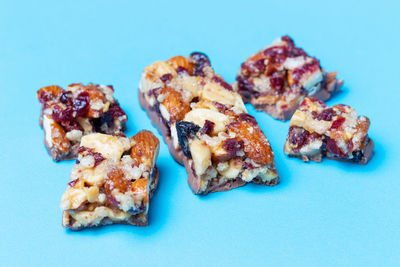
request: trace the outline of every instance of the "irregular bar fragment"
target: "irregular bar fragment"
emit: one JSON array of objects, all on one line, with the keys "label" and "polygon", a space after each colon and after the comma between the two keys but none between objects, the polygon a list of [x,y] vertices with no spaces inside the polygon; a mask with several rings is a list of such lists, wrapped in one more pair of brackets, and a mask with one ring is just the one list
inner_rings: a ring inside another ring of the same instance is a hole
[{"label": "irregular bar fragment", "polygon": [[272,45],[265,48],[249,58],[242,64],[233,87],[243,98],[244,102],[250,102],[257,110],[261,110],[277,119],[284,121],[288,120],[306,96],[310,96],[322,100],[326,100],[342,86],[343,80],[336,80],[336,72],[327,73],[321,68],[319,60],[310,56],[301,48],[296,47],[294,41],[288,36],[284,36],[274,41]]},{"label": "irregular bar fragment", "polygon": [[144,226],[148,224],[149,201],[158,184],[158,171],[155,164],[159,150],[159,140],[150,131],[141,131],[131,138],[114,136],[97,133],[86,135],[81,140],[77,162],[71,172],[71,179],[61,201],[61,208],[63,212],[62,225],[73,230],[96,226],[118,223]]},{"label": "irregular bar fragment", "polygon": [[85,86],[81,84],[70,84],[66,90],[56,85],[40,88],[36,94],[41,105],[40,124],[44,130],[45,138],[45,145],[51,157],[56,161],[72,159],[76,158],[78,154],[79,143],[82,137],[88,134],[96,132],[115,135],[122,134],[121,131],[125,130],[125,123],[128,119],[127,116],[113,96],[114,90],[112,86],[97,85],[91,84]]},{"label": "irregular bar fragment", "polygon": [[325,103],[317,99],[307,97],[303,101],[290,120],[290,127],[288,136],[284,147],[284,151],[287,155],[300,158],[304,161],[314,160],[312,161],[320,162],[324,156],[332,159],[353,162],[361,164],[366,164],[372,156],[372,152],[374,145],[373,141],[368,137],[368,129],[370,125],[369,119],[364,116],[358,116],[354,109],[346,105],[335,105],[331,107],[327,107]]},{"label": "irregular bar fragment", "polygon": [[209,60],[205,54],[194,52],[188,57],[176,56],[164,62],[159,61],[149,66],[143,71],[139,89],[140,105],[146,110],[153,123],[163,135],[171,153],[177,162],[184,164],[188,173],[188,182],[194,194],[205,194],[209,192],[226,191],[251,182],[267,185],[277,185],[279,178],[275,168],[274,155],[267,139],[254,118],[248,114],[241,98],[222,77],[214,73]]}]

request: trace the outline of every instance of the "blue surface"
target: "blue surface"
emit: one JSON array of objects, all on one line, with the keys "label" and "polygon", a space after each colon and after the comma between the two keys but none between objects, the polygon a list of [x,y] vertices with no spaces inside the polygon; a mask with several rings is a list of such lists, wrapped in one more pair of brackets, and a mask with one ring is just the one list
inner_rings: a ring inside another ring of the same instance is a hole
[{"label": "blue surface", "polygon": [[[221,3],[214,1],[153,2],[115,1],[8,1],[0,0],[0,141],[0,218],[0,265],[72,266],[79,263],[83,266],[119,265],[128,266],[205,265],[334,266],[391,266],[400,264],[400,173],[398,105],[400,100],[399,75],[399,1],[364,1],[358,4],[347,1],[294,1],[289,3],[244,1]],[[151,202],[150,225],[144,228],[117,225],[77,232],[68,231],[61,227],[60,199],[66,187],[73,162],[53,163],[43,145],[43,133],[38,124],[39,105],[36,99],[36,90],[51,83],[65,86],[73,82],[113,84],[119,101],[129,116],[128,135],[144,128],[157,132],[138,103],[137,88],[141,71],[150,63],[180,54],[184,56],[194,50],[203,51],[209,55],[216,71],[232,82],[241,63],[245,58],[287,32],[308,52],[318,57],[327,70],[338,70],[345,81],[344,89],[328,104],[346,103],[371,119],[370,136],[376,141],[375,154],[369,165],[363,166],[326,160],[321,163],[303,163],[299,160],[287,158],[282,152],[288,125],[248,107],[249,112],[257,118],[275,150],[276,160],[282,183],[274,188],[250,185],[224,193],[216,193],[201,197],[193,195],[187,186],[185,169],[174,162],[163,142],[158,162],[161,177],[158,190]]]}]

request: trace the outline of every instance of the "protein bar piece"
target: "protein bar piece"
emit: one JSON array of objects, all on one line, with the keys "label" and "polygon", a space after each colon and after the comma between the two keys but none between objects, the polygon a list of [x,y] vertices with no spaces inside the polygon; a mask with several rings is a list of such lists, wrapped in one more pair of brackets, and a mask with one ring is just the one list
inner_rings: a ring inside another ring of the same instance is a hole
[{"label": "protein bar piece", "polygon": [[332,159],[355,162],[361,164],[366,164],[372,156],[372,152],[374,145],[373,141],[368,136],[368,130],[370,123],[369,118],[362,116],[358,117],[356,111],[352,108],[346,105],[335,105],[329,108],[322,101],[312,98],[307,97],[303,101],[300,106],[291,119],[288,137],[284,147],[285,153],[290,156],[298,157],[305,161],[314,160],[312,161],[320,162],[324,156]]},{"label": "protein bar piece", "polygon": [[88,134],[97,132],[114,135],[118,134],[125,129],[125,123],[128,119],[126,114],[121,108],[117,100],[113,98],[114,90],[112,86],[97,85],[91,84],[85,86],[81,84],[72,84],[65,90],[56,85],[40,88],[36,94],[41,104],[41,109],[40,124],[44,131],[45,137],[44,142],[50,156],[56,161],[72,159],[76,158],[78,153],[79,143],[82,137]]},{"label": "protein bar piece", "polygon": [[188,57],[177,56],[170,59],[165,62],[159,61],[147,67],[142,74],[139,93],[141,106],[147,111],[153,123],[163,135],[171,153],[177,162],[184,164],[188,173],[188,182],[194,194],[205,194],[209,192],[226,191],[243,185],[252,182],[261,184],[274,185],[278,183],[278,175],[275,169],[274,154],[267,139],[254,118],[248,114],[240,95],[234,92],[231,86],[224,81],[221,76],[215,74],[206,55],[195,51]]},{"label": "protein bar piece", "polygon": [[236,79],[238,80],[233,85],[234,89],[241,94],[245,102],[250,102],[257,110],[261,110],[277,119],[284,121],[288,120],[292,115],[306,96],[312,96],[321,100],[326,100],[330,98],[332,93],[336,92],[343,84],[343,80],[336,80],[337,72],[333,72],[327,73],[321,68],[319,60],[310,56],[301,48],[296,47],[293,40],[288,36],[284,36],[277,40],[270,46],[265,48],[249,58],[242,64]]},{"label": "protein bar piece", "polygon": [[81,141],[78,159],[71,172],[71,180],[68,184],[69,186],[62,197],[61,206],[63,212],[62,225],[66,227],[77,230],[88,227],[119,223],[143,226],[148,224],[149,201],[158,184],[158,171],[155,165],[159,150],[159,140],[150,131],[142,131],[130,138],[113,136],[97,133],[84,136]]}]

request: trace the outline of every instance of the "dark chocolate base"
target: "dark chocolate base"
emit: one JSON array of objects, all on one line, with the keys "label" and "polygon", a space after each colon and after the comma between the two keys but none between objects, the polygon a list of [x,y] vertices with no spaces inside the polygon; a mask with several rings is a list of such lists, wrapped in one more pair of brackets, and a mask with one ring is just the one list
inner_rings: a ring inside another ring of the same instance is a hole
[{"label": "dark chocolate base", "polygon": [[370,159],[372,158],[373,152],[374,144],[373,140],[369,138],[365,148],[362,152],[362,156],[360,160],[348,159],[344,158],[340,158],[330,153],[324,153],[320,152],[315,154],[311,156],[307,155],[287,155],[290,157],[298,158],[304,161],[305,162],[309,162],[310,160],[316,162],[321,162],[324,157],[328,158],[332,160],[336,160],[339,161],[356,163],[362,165],[363,165],[367,164]]}]

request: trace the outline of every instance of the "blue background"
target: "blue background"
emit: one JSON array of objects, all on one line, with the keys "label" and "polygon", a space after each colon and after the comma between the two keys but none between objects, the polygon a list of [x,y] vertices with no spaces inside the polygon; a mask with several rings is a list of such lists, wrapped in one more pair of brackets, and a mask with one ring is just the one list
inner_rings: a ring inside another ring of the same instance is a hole
[{"label": "blue background", "polygon": [[[269,2],[243,1],[183,1],[141,2],[127,1],[8,1],[0,0],[0,172],[0,265],[70,266],[75,265],[123,265],[127,266],[154,265],[219,265],[322,266],[353,265],[387,266],[400,265],[400,189],[399,122],[398,111],[400,98],[399,77],[400,6],[397,1],[365,1],[361,2],[339,1],[273,1]],[[365,166],[327,160],[322,163],[306,163],[286,157],[282,151],[289,126],[249,107],[249,112],[255,116],[272,144],[281,183],[274,188],[250,185],[224,193],[216,193],[201,197],[193,195],[188,187],[184,168],[174,162],[163,142],[158,161],[161,176],[159,187],[151,203],[149,226],[145,228],[117,225],[75,232],[62,229],[60,199],[67,185],[74,161],[55,163],[49,158],[43,145],[43,133],[38,124],[40,111],[35,92],[41,87],[56,84],[64,87],[73,82],[114,84],[115,94],[129,117],[127,134],[131,135],[143,128],[157,132],[138,103],[137,88],[141,71],[152,62],[198,50],[208,54],[216,71],[232,83],[242,61],[283,34],[289,34],[309,53],[318,57],[326,70],[338,70],[345,83],[343,90],[327,103],[347,103],[371,119],[370,135],[376,143],[374,158]]]}]

